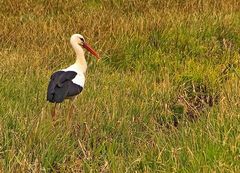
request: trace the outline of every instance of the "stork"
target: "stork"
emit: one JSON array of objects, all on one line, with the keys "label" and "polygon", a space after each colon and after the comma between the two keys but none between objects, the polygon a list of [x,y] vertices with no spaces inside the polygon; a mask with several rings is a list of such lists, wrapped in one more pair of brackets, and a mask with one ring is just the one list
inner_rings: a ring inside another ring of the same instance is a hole
[{"label": "stork", "polygon": [[56,109],[58,104],[63,102],[66,99],[70,99],[69,104],[70,102],[69,108],[68,119],[69,119],[72,113],[73,105],[73,101],[75,100],[76,96],[80,94],[82,91],[84,87],[86,70],[87,70],[87,63],[85,57],[83,48],[84,48],[88,51],[98,59],[99,59],[99,56],[93,48],[88,44],[86,42],[83,36],[79,34],[73,34],[70,39],[70,42],[76,54],[76,59],[75,63],[67,68],[63,69],[60,70],[55,72],[51,75],[50,80],[48,87],[47,94],[47,101],[48,101],[55,104],[52,108],[51,113],[53,121],[55,121],[56,117]]}]

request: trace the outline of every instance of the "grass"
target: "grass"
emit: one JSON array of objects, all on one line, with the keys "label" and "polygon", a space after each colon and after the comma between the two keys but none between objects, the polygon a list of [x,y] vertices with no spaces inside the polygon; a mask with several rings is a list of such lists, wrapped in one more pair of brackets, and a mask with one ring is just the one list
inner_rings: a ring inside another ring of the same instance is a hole
[{"label": "grass", "polygon": [[[130,1],[120,0],[59,1],[25,0],[20,3],[15,0],[0,2],[1,11],[0,36],[0,92],[0,164],[1,172],[239,172],[240,168],[240,108],[240,70],[239,66],[240,50],[240,4],[237,0],[217,1],[154,0],[146,1],[134,0]],[[51,73],[67,66],[74,62],[74,53],[69,43],[69,39],[72,33],[81,33],[101,55],[101,61],[97,62],[87,54],[89,64],[86,87],[76,103],[77,109],[73,116],[72,128],[66,127],[67,103],[62,104],[57,127],[51,127],[50,109],[51,105],[46,102],[46,90]]]}]

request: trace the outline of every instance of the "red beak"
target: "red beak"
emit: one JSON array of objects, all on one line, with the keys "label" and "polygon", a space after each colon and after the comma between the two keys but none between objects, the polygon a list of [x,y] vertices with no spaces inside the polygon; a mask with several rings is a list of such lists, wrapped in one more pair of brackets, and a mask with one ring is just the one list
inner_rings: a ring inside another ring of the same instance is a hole
[{"label": "red beak", "polygon": [[83,45],[84,48],[86,49],[93,55],[98,59],[101,58],[99,56],[93,48],[88,44],[84,42]]}]

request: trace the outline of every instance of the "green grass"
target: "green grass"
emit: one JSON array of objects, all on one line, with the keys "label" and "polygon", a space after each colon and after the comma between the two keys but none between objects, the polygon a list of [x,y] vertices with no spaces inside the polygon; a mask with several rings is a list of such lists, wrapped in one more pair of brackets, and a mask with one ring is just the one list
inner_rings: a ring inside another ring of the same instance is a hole
[{"label": "green grass", "polygon": [[[0,1],[0,59],[0,166],[1,172],[190,172],[240,172],[240,70],[239,66],[240,50],[240,3],[236,0],[222,1],[205,0],[207,1],[164,0],[160,1],[156,0],[146,1],[134,0],[130,1],[120,0],[59,1],[25,0],[20,2],[14,0],[10,1]],[[50,113],[51,104],[46,102],[46,90],[51,73],[67,66],[74,62],[74,53],[69,43],[69,39],[72,33],[81,33],[87,40],[101,55],[101,61],[97,62],[87,53],[87,59],[89,63],[86,85],[83,93],[78,97],[71,127],[66,126],[67,102],[62,104],[58,115],[59,120],[56,126],[52,128]]]}]

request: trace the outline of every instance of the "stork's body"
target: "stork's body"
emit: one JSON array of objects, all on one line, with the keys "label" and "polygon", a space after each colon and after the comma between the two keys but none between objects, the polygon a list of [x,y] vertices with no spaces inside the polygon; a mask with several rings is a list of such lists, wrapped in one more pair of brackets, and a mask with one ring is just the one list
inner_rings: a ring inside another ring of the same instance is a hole
[{"label": "stork's body", "polygon": [[76,60],[74,64],[65,69],[60,70],[53,73],[50,79],[49,86],[48,84],[47,100],[52,103],[55,103],[54,109],[52,112],[53,119],[55,116],[55,112],[56,104],[59,103],[63,102],[64,100],[69,98],[73,98],[82,92],[85,82],[85,76],[87,68],[87,63],[84,55],[84,51],[83,48],[85,48],[91,53],[98,58],[99,58],[97,53],[86,43],[82,35],[78,34],[75,34],[71,36],[70,42],[76,54]]}]

